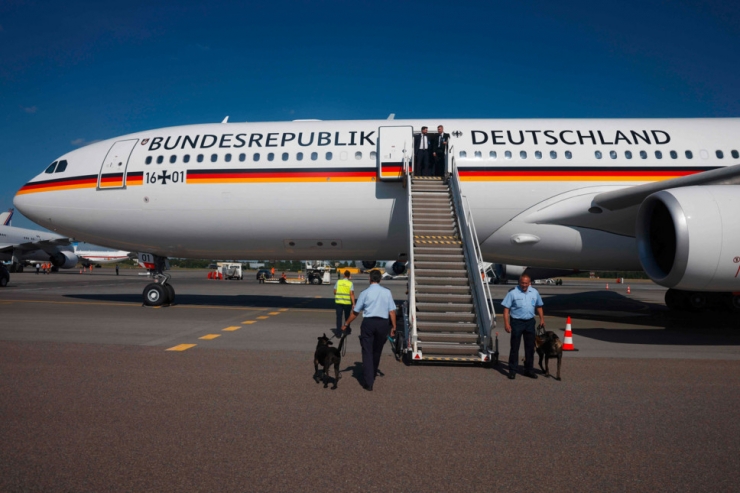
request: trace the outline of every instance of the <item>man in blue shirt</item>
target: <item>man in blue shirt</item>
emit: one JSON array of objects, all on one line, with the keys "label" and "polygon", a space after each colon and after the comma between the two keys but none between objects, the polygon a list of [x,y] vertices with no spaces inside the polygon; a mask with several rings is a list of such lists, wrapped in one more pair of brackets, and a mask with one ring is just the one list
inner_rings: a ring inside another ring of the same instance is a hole
[{"label": "man in blue shirt", "polygon": [[378,369],[383,348],[390,332],[391,337],[395,336],[396,328],[396,306],[390,291],[379,285],[382,276],[379,271],[375,270],[370,273],[370,287],[361,293],[354,307],[353,311],[342,327],[343,332],[358,315],[362,310],[363,316],[360,339],[362,350],[363,369],[364,381],[363,388],[371,392]]},{"label": "man in blue shirt", "polygon": [[539,318],[540,323],[544,328],[544,321],[543,302],[537,290],[531,287],[531,278],[526,274],[521,276],[517,287],[508,292],[502,303],[505,328],[506,332],[511,334],[509,365],[509,379],[514,379],[518,368],[518,356],[521,339],[524,338],[525,365],[525,376],[536,379],[537,377],[533,370],[535,343],[535,310]]}]

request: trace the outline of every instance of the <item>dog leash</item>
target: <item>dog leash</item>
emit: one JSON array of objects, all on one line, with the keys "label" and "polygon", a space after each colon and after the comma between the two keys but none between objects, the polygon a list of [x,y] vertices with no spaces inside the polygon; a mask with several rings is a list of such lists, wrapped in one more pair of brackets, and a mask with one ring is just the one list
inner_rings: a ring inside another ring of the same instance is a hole
[{"label": "dog leash", "polygon": [[[345,356],[347,351],[348,341],[346,336],[350,335],[351,331],[351,327],[347,327],[347,331],[343,335],[343,337],[345,337],[344,345],[342,346],[341,355],[343,357]],[[336,333],[335,335],[334,333],[330,339],[341,339],[341,337],[339,338],[336,337]]]}]

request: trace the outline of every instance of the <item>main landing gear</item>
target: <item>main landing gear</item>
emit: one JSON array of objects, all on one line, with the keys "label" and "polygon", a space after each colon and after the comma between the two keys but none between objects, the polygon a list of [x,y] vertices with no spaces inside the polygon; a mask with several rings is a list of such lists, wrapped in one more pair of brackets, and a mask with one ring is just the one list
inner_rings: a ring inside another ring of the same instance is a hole
[{"label": "main landing gear", "polygon": [[170,283],[171,276],[165,273],[166,263],[166,257],[162,257],[153,255],[154,268],[152,271],[155,281],[149,284],[144,288],[143,295],[143,304],[147,306],[152,306],[156,307],[161,306],[172,305],[175,300],[175,292],[174,288]]},{"label": "main landing gear", "polygon": [[692,292],[673,289],[669,289],[665,295],[665,303],[668,308],[674,310],[687,310],[696,311],[712,307],[723,307],[728,310],[735,313],[740,313],[740,294],[736,293],[696,292]]}]

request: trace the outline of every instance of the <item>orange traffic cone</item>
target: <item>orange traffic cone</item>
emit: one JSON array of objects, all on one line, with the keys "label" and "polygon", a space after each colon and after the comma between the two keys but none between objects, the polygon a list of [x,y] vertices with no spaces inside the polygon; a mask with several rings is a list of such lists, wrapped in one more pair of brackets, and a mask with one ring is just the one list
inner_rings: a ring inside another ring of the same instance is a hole
[{"label": "orange traffic cone", "polygon": [[609,285],[607,282],[606,286],[606,290],[609,290]]},{"label": "orange traffic cone", "polygon": [[631,290],[629,285],[627,289],[627,294],[631,294]]},{"label": "orange traffic cone", "polygon": [[572,336],[571,321],[570,315],[567,319],[564,337],[564,340],[562,348],[563,351],[576,351],[573,344]]}]

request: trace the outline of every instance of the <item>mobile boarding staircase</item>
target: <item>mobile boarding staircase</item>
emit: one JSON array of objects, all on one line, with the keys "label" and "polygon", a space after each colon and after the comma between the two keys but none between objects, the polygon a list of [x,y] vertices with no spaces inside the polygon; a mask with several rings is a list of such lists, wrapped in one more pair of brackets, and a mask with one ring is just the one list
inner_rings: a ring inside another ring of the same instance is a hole
[{"label": "mobile boarding staircase", "polygon": [[446,179],[439,177],[412,177],[408,160],[404,164],[404,177],[408,201],[409,255],[408,272],[408,302],[403,305],[403,333],[399,334],[396,343],[397,354],[401,354],[406,361],[416,362],[423,361],[476,362],[493,365],[498,362],[498,340],[491,337],[495,325],[495,314],[490,290],[482,275],[484,265],[472,216],[467,199],[462,193],[458,172],[454,162],[454,149],[449,149]]}]

